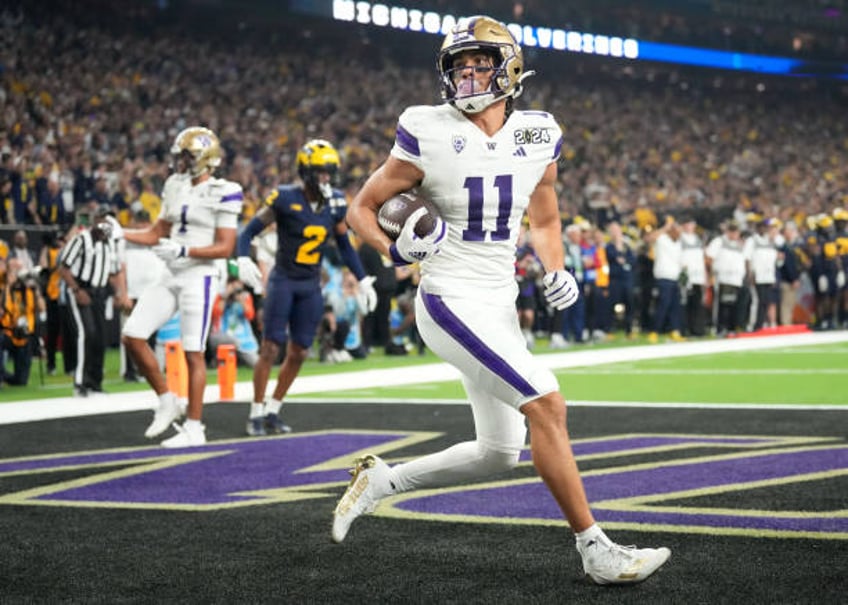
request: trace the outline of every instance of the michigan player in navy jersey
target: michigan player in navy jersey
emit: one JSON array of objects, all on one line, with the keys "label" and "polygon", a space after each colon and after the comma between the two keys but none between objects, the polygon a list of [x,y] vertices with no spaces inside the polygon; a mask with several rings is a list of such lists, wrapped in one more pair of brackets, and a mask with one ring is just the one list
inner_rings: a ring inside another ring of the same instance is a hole
[{"label": "michigan player in navy jersey", "polygon": [[[254,396],[247,425],[247,433],[254,436],[269,433],[289,432],[290,428],[281,421],[279,415],[284,397],[299,372],[311,346],[324,310],[320,281],[322,258],[332,236],[345,264],[359,280],[360,296],[364,298],[364,307],[370,312],[376,306],[377,296],[373,286],[374,276],[366,276],[358,256],[349,239],[345,217],[347,208],[344,194],[333,186],[340,167],[339,154],[332,144],[322,139],[315,139],[306,143],[298,152],[296,162],[301,184],[281,185],[268,196],[265,207],[261,208],[239,236],[237,247],[240,275],[250,285],[256,282],[257,270],[249,258],[251,240],[272,223],[276,224],[278,245],[273,269],[269,274],[264,312],[263,334],[259,357],[253,376]],[[282,346],[286,346],[286,355],[278,373],[277,383],[271,398],[265,403],[265,394],[271,368],[278,357]]]},{"label": "michigan player in navy jersey", "polygon": [[179,311],[181,344],[186,356],[188,372],[188,405],[185,423],[175,426],[178,430],[176,435],[162,442],[165,447],[197,446],[206,443],[205,428],[201,422],[206,376],[205,352],[214,298],[219,289],[220,269],[218,260],[230,257],[235,247],[238,220],[243,204],[243,191],[238,183],[212,176],[222,160],[221,144],[215,133],[204,127],[191,127],[179,132],[171,149],[174,171],[163,186],[161,214],[153,225],[145,229],[125,231],[126,242],[153,246],[153,250],[168,266],[161,281],[143,292],[123,328],[123,341],[141,373],[159,396],[159,404],[145,436],[152,439],[167,430],[182,414],[174,393],[168,391],[166,382],[147,339]]},{"label": "michigan player in navy jersey", "polygon": [[[565,270],[559,208],[555,188],[562,137],[557,121],[547,112],[512,110],[513,99],[519,96],[526,76],[521,49],[504,24],[480,16],[461,20],[446,36],[437,60],[445,105],[408,107],[399,118],[395,143],[388,158],[351,202],[347,222],[363,240],[401,264],[420,259],[422,276],[416,299],[417,326],[428,347],[459,370],[473,411],[477,439],[391,467],[374,454],[358,459],[350,485],[335,509],[331,536],[338,542],[344,540],[354,519],[373,510],[382,498],[409,490],[476,480],[515,467],[525,443],[527,420],[533,463],[572,527],[585,572],[597,583],[633,583],[647,578],[667,560],[670,550],[625,548],[611,541],[595,523],[572,451],[566,425],[566,407],[554,374],[528,351],[515,312],[517,289],[513,266],[521,219],[527,213],[533,245],[545,271],[543,281],[547,302],[559,310],[574,304],[580,294],[574,277]],[[375,221],[379,208],[390,197],[414,187],[437,206],[447,228],[438,224],[430,236],[415,237],[411,219],[393,244]]]}]

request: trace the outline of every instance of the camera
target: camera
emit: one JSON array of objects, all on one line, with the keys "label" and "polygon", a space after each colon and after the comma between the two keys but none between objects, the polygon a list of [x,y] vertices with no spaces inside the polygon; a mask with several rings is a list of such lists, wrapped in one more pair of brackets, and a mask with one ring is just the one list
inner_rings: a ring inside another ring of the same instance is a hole
[{"label": "camera", "polygon": [[26,317],[19,317],[12,331],[14,338],[19,339],[27,338],[30,334],[29,325]]}]

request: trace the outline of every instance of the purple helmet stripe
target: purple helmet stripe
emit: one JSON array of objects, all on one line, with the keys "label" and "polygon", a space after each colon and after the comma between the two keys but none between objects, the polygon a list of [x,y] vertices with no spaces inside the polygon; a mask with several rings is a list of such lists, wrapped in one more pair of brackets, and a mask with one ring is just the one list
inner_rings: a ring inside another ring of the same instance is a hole
[{"label": "purple helmet stripe", "polygon": [[530,396],[538,393],[534,387],[529,383],[473,333],[456,315],[452,313],[439,296],[423,292],[423,301],[428,312],[439,325],[465,349],[495,375],[499,376],[513,388],[524,396]]},{"label": "purple helmet stripe", "polygon": [[420,151],[418,139],[400,125],[398,124],[396,132],[396,141],[403,150],[412,155],[420,157]]}]

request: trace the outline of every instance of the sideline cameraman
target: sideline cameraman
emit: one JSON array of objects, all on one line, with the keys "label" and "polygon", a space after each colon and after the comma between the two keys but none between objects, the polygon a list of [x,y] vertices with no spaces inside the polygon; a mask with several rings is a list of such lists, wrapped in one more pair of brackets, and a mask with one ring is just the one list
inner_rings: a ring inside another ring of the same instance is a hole
[{"label": "sideline cameraman", "polygon": [[24,386],[28,384],[33,355],[37,352],[36,321],[40,312],[44,311],[46,305],[41,295],[36,272],[23,270],[20,260],[10,259],[8,263],[6,285],[3,291],[2,320],[2,348],[5,360],[7,353],[14,366],[14,374],[8,374],[4,364],[2,370],[2,380],[11,385]]}]

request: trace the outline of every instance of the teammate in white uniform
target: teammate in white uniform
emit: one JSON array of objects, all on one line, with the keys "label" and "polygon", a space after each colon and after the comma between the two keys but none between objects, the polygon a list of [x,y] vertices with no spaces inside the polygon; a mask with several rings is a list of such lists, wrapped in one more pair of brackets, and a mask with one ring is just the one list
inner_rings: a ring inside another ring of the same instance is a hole
[{"label": "teammate in white uniform", "polygon": [[160,436],[181,414],[175,394],[168,392],[166,380],[147,341],[151,334],[163,325],[179,310],[181,341],[188,367],[188,401],[187,418],[176,435],[162,442],[163,447],[176,447],[200,445],[206,442],[202,416],[202,399],[206,384],[206,369],[204,355],[211,317],[213,299],[219,288],[220,270],[216,259],[228,259],[235,247],[238,219],[243,203],[243,193],[240,184],[211,176],[222,157],[220,142],[215,134],[207,128],[191,127],[180,132],[171,148],[176,172],[165,181],[162,199],[162,211],[156,222],[147,229],[125,231],[127,242],[154,246],[153,251],[166,262],[168,269],[160,282],[143,293],[123,329],[123,340],[143,375],[159,397],[159,405],[145,435],[149,438]]},{"label": "teammate in white uniform", "polygon": [[[473,410],[477,438],[391,468],[373,454],[358,460],[351,483],[335,509],[332,536],[337,543],[344,539],[357,516],[373,511],[380,499],[403,491],[475,480],[515,467],[525,443],[525,420],[529,421],[534,464],[574,530],[586,573],[597,583],[631,583],[643,580],[663,564],[670,554],[669,549],[632,549],[614,544],[594,522],[571,447],[565,421],[566,407],[554,374],[527,351],[515,311],[517,288],[514,276],[515,248],[522,216],[527,212],[534,247],[547,272],[543,280],[547,301],[559,310],[576,302],[579,287],[565,268],[556,188],[556,166],[562,141],[560,129],[552,115],[539,111],[512,111],[512,100],[521,93],[523,79],[532,73],[524,71],[521,49],[504,25],[487,17],[472,17],[457,24],[447,36],[438,59],[446,105],[409,107],[400,117],[394,146],[387,161],[371,176],[349,207],[348,222],[361,238],[400,264],[421,260],[422,280],[416,298],[416,320],[427,346],[459,369]],[[431,234],[419,239],[412,231],[418,216],[412,215],[394,244],[379,228],[375,217],[380,206],[393,195],[415,187],[438,207],[442,217]]]}]

